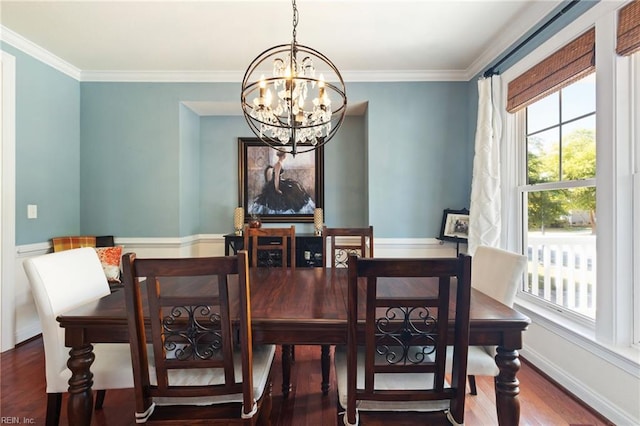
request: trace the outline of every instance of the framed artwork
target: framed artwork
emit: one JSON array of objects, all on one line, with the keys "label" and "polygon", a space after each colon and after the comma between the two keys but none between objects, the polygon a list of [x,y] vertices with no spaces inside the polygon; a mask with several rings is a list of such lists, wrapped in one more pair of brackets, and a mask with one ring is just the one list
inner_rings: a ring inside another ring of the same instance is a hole
[{"label": "framed artwork", "polygon": [[458,242],[468,239],[469,229],[469,211],[466,209],[457,210],[445,209],[443,215],[440,235],[439,239],[442,240]]},{"label": "framed artwork", "polygon": [[261,142],[258,138],[238,138],[238,161],[239,203],[244,209],[245,217],[249,218],[253,215],[259,215],[262,222],[313,222],[314,209],[323,207],[324,184],[323,169],[324,152],[322,147],[315,150],[296,154],[296,156],[278,151]]}]

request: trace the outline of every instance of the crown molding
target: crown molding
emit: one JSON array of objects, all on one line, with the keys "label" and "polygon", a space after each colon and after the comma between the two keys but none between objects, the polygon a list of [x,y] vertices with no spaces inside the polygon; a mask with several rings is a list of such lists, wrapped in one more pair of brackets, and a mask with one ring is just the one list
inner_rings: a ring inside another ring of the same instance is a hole
[{"label": "crown molding", "polygon": [[343,79],[348,82],[417,82],[440,81],[468,81],[465,70],[422,70],[418,71],[414,70],[391,70],[389,71],[341,71]]},{"label": "crown molding", "polygon": [[541,1],[539,2],[532,2],[530,7],[526,13],[522,14],[507,27],[500,32],[500,36],[493,42],[492,46],[481,54],[467,69],[465,73],[466,80],[469,81],[488,67],[499,58],[499,56],[507,52],[513,44],[525,36],[534,27],[528,26],[531,20],[530,15],[534,14],[538,17],[535,19],[536,25],[541,22],[553,12],[561,3],[560,1]]},{"label": "crown molding", "polygon": [[[225,82],[236,83],[241,81],[245,72],[239,71],[207,72],[177,71],[129,71],[125,72],[111,71],[81,71],[81,81],[86,82],[201,82],[221,83]],[[467,72],[455,70],[435,71],[345,71],[341,72],[343,79],[347,82],[413,82],[436,81],[468,81]]]},{"label": "crown molding", "polygon": [[[245,71],[222,71],[218,72],[196,71],[101,71],[81,70],[69,63],[9,29],[0,25],[0,40],[16,48],[59,71],[81,82],[183,82],[206,83],[236,83],[241,82]],[[416,82],[439,81],[470,81],[469,72],[464,70],[421,71],[407,70],[392,70],[388,71],[342,71],[343,80],[350,82]]]},{"label": "crown molding", "polygon": [[81,77],[81,70],[41,47],[4,26],[0,25],[0,40],[16,48],[49,66],[79,81]]},{"label": "crown molding", "polygon": [[222,71],[218,72],[196,71],[81,71],[81,82],[183,82],[206,83],[224,83],[228,82],[237,83],[242,81],[243,72],[237,71]]},{"label": "crown molding", "polygon": [[[41,47],[4,26],[0,26],[0,40],[7,43],[40,61],[65,74],[81,82],[175,82],[212,83],[236,83],[241,82],[245,71],[222,71],[218,72],[198,71],[103,71],[81,70]],[[467,70],[395,70],[379,71],[342,71],[343,79],[347,82],[437,82],[468,81],[476,74]]]}]

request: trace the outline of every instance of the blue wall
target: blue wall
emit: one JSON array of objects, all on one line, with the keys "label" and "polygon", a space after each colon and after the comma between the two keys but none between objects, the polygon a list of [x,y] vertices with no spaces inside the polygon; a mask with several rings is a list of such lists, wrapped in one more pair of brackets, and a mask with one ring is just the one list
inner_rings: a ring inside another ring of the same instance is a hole
[{"label": "blue wall", "polygon": [[[113,234],[119,237],[173,237],[204,233],[226,233],[232,229],[232,210],[237,204],[237,138],[251,136],[241,116],[198,117],[180,104],[185,101],[238,102],[239,84],[191,83],[80,83],[3,42],[1,48],[16,57],[17,76],[16,99],[16,244],[38,243],[57,235],[78,234]],[[349,102],[368,102],[368,109],[363,116],[349,117],[336,137],[325,148],[325,222],[331,226],[362,226],[373,223],[378,237],[438,237],[443,208],[467,208],[469,202],[477,105],[477,77],[468,82],[386,83],[346,83]],[[502,71],[598,1],[586,0],[569,10],[498,69]],[[27,204],[38,204],[38,219],[26,220]],[[517,46],[543,24],[544,20],[512,45]],[[566,0],[549,17],[570,3]]]},{"label": "blue wall", "polygon": [[[225,233],[231,230],[231,213],[237,204],[237,138],[251,135],[242,117],[204,117],[200,119],[200,164],[195,161],[194,147],[185,148],[185,144],[192,143],[194,122],[179,111],[181,101],[237,102],[237,85],[226,84],[112,83],[82,83],[81,217],[83,233],[111,233],[123,237],[158,237],[185,236],[196,232],[193,226],[180,226],[185,222],[192,225],[196,219],[188,216],[190,207],[197,198],[195,194],[184,195],[193,188],[181,184],[190,165],[201,170],[198,233]],[[350,117],[335,139],[327,144],[325,159],[325,222],[332,226],[360,226],[372,223],[380,237],[437,237],[443,209],[468,206],[471,160],[469,148],[467,83],[434,83],[375,83],[347,84],[348,96],[356,102],[368,102],[367,117]],[[189,133],[189,140],[181,141],[185,133]],[[183,131],[184,125],[192,130]]]},{"label": "blue wall", "polygon": [[[81,125],[82,148],[81,153],[81,232],[89,234],[113,234],[120,237],[169,237],[184,236],[181,232],[193,227],[192,219],[183,219],[186,228],[181,230],[181,213],[186,216],[181,199],[184,179],[194,181],[193,176],[187,178],[186,164],[181,164],[180,155],[194,156],[199,154],[188,154],[181,141],[180,118],[185,118],[187,113],[180,114],[181,101],[222,100],[227,102],[238,98],[237,85],[227,84],[110,83],[81,83],[82,120]],[[199,167],[192,158],[193,167]],[[184,125],[194,127],[194,123]]]},{"label": "blue wall", "polygon": [[180,178],[179,193],[180,198],[179,219],[180,217],[179,235],[182,236],[192,235],[198,233],[200,229],[200,158],[200,120],[198,115],[183,105],[180,105],[179,110],[180,135],[179,140],[179,174]]},{"label": "blue wall", "polygon": [[347,84],[350,98],[368,100],[368,184],[369,222],[374,225],[377,237],[437,237],[439,233],[443,209],[468,207],[470,191],[472,156],[471,136],[468,128],[467,82],[424,82],[420,83],[407,83]]},{"label": "blue wall", "polygon": [[[2,49],[16,58],[16,245],[44,241],[55,235],[77,234],[80,230],[80,83],[3,42]],[[38,219],[27,219],[27,204],[38,205]]]},{"label": "blue wall", "polygon": [[200,182],[201,204],[200,212],[201,216],[200,233],[228,233],[233,231],[233,210],[240,205],[238,201],[238,137],[250,137],[251,133],[243,117],[239,116],[215,116],[201,118],[201,177]]},{"label": "blue wall", "polygon": [[[209,116],[201,118],[201,211],[201,222],[200,233],[227,233],[233,231],[232,210],[239,205],[238,192],[238,137],[255,137],[250,131],[244,118],[240,116]],[[325,146],[324,163],[325,200],[324,205],[326,223],[331,226],[363,226],[368,224],[366,216],[367,207],[366,200],[364,145],[363,116],[348,116],[337,135]],[[305,232],[312,232],[312,224],[295,224]]]},{"label": "blue wall", "polygon": [[[242,116],[199,117],[181,103],[187,101],[238,102],[239,84],[205,83],[110,83],[77,81],[7,46],[2,47],[17,57],[17,121],[17,244],[43,242],[58,234],[113,234],[119,237],[174,237],[205,233],[226,233],[232,230],[232,211],[238,204],[237,138],[252,136]],[[325,146],[325,222],[331,226],[375,226],[378,237],[437,237],[443,209],[468,207],[472,158],[472,133],[469,129],[470,82],[418,82],[414,83],[346,83],[350,103],[365,102],[368,106],[364,115],[349,116],[336,137]],[[39,204],[39,219],[25,220],[27,203]]]}]

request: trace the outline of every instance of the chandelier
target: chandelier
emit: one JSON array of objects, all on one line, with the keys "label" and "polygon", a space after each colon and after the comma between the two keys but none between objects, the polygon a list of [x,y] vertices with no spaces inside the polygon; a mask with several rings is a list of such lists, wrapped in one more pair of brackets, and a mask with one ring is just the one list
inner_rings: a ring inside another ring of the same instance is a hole
[{"label": "chandelier", "polygon": [[344,82],[337,68],[326,56],[314,49],[298,44],[296,40],[296,29],[298,22],[298,12],[295,0],[293,0],[293,39],[291,43],[275,46],[264,51],[253,60],[247,69],[242,82],[241,101],[244,116],[252,131],[262,141],[276,150],[294,155],[316,149],[328,142],[335,134],[341,125],[345,117],[347,102]]}]

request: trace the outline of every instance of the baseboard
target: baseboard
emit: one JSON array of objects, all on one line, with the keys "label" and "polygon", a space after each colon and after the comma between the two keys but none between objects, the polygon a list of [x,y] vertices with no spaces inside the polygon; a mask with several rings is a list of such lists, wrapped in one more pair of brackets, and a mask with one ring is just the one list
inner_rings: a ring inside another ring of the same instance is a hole
[{"label": "baseboard", "polygon": [[37,318],[26,326],[22,327],[16,331],[16,342],[21,343],[30,340],[35,337],[43,333]]},{"label": "baseboard", "polygon": [[590,407],[590,411],[599,417],[603,417],[608,422],[615,425],[632,425],[637,424],[636,420],[622,411],[616,404],[606,398],[601,394],[595,392],[572,376],[568,375],[549,360],[538,352],[528,347],[528,348],[520,350],[521,357],[538,372],[543,375],[550,381],[554,383],[573,398],[586,407]]}]

